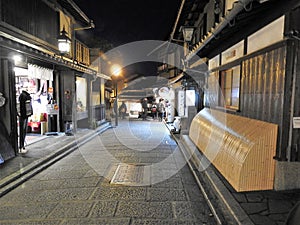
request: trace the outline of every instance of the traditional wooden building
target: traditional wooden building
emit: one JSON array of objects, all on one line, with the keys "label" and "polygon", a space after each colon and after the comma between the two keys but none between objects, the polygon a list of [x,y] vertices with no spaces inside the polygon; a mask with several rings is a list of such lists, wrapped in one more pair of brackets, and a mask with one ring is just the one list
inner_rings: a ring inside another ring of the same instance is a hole
[{"label": "traditional wooden building", "polygon": [[[204,111],[196,116],[190,130],[190,135],[199,148],[208,156],[211,152],[217,150],[203,143],[213,136],[201,137],[191,133],[200,132],[202,126],[208,126],[208,121],[203,117],[208,108],[213,119],[209,122],[209,126],[214,126],[207,130],[210,134],[220,128],[222,132],[214,141],[218,140],[221,146],[228,146],[220,150],[222,157],[229,157],[233,161],[212,157],[212,163],[237,190],[288,189],[300,188],[299,176],[300,166],[300,126],[299,122],[300,114],[300,91],[299,87],[300,81],[299,45],[300,35],[300,6],[299,1],[267,0],[242,0],[238,1],[228,0],[187,0],[182,3],[170,40],[183,40],[182,27],[191,27],[195,29],[190,43],[190,50],[184,57],[184,62],[187,66],[186,73],[199,70],[203,71],[203,63],[207,68],[207,75],[200,75],[203,82],[201,88],[204,92]],[[250,175],[256,168],[257,170],[252,183],[258,183],[265,179],[271,179],[268,186],[259,185],[240,188],[237,183],[242,182],[243,177]],[[252,166],[245,170],[239,179],[234,181],[232,177],[232,172],[236,165],[245,166],[246,158],[251,156]],[[273,134],[264,138],[263,127],[268,127],[270,123],[276,126]],[[249,125],[249,129],[245,128],[248,119],[258,122],[255,128]],[[260,141],[259,150],[256,154],[251,155],[251,149]],[[243,146],[246,142],[239,142],[242,138],[252,142],[252,147]],[[270,154],[262,156],[268,147],[272,149]],[[273,174],[267,178],[262,174]],[[229,137],[234,139],[228,144]],[[256,134],[261,132],[261,134],[252,139]],[[267,124],[257,125],[263,122]],[[252,135],[251,131],[257,133]],[[266,157],[263,161],[259,159]],[[241,157],[245,153],[245,157]]]},{"label": "traditional wooden building", "polygon": [[[0,157],[2,162],[18,155],[18,96],[21,90],[26,90],[32,96],[33,114],[29,119],[28,126],[28,132],[37,132],[43,134],[47,132],[63,132],[73,126],[73,132],[78,127],[93,127],[100,121],[105,120],[104,92],[104,81],[110,78],[100,73],[99,63],[96,52],[91,53],[91,49],[85,44],[84,40],[80,40],[77,34],[82,30],[94,28],[93,21],[87,17],[83,11],[72,1],[59,0],[55,1],[49,0],[0,0],[0,93],[5,102],[0,108]],[[59,39],[63,37],[69,46],[63,53],[58,47]]]}]

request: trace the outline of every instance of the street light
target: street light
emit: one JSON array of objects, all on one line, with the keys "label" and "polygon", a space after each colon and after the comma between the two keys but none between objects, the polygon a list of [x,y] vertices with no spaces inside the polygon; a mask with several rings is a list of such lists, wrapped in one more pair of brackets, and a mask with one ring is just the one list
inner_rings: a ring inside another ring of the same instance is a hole
[{"label": "street light", "polygon": [[121,70],[122,68],[117,64],[113,64],[111,68],[111,72],[114,77],[116,77],[115,83],[116,93],[116,97],[115,101],[116,101],[114,104],[114,108],[116,115],[115,122],[115,126],[118,126],[118,83],[117,78],[120,74],[121,76]]},{"label": "street light", "polygon": [[[190,44],[192,40],[195,28],[194,26],[181,26],[179,30],[179,32],[182,32],[184,41],[183,40],[184,44],[184,56],[188,55],[186,50],[190,51]],[[186,67],[185,63],[183,64],[184,68]]]},{"label": "street light", "polygon": [[[190,44],[192,40],[195,28],[196,27],[190,26],[181,26],[180,28],[180,32],[182,32],[184,40],[185,45],[187,45],[188,52],[190,49]],[[186,101],[187,95],[187,83],[185,78],[183,82],[184,92],[184,115],[185,117],[188,116],[187,100]],[[183,67],[185,68],[189,66],[185,65],[184,61],[183,60]]]},{"label": "street light", "polygon": [[71,49],[71,40],[67,35],[69,34],[65,31],[65,27],[63,27],[63,30],[59,33],[61,34],[57,37],[58,43],[58,48],[60,52],[62,55],[69,54]]},{"label": "street light", "polygon": [[185,42],[191,42],[191,40],[192,40],[195,27],[191,26],[181,26],[180,28],[180,32],[184,33],[183,34],[183,37]]}]

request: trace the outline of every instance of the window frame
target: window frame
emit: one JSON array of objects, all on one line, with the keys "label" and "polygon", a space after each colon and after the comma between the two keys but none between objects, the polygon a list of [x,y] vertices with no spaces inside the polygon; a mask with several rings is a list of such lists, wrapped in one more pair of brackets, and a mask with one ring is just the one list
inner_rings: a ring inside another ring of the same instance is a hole
[{"label": "window frame", "polygon": [[[241,65],[237,65],[230,68],[226,69],[220,71],[219,76],[220,88],[221,90],[219,98],[220,99],[219,103],[221,107],[222,106],[227,109],[235,110],[239,110],[240,108],[240,101],[241,93],[240,95],[241,87]],[[227,76],[231,76],[229,80]],[[238,89],[235,92],[234,89]]]}]

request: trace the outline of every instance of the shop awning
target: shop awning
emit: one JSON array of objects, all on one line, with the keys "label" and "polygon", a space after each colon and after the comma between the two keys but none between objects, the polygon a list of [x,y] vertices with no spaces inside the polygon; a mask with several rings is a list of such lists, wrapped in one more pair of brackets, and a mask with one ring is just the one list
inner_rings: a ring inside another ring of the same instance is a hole
[{"label": "shop awning", "polygon": [[28,63],[28,77],[34,79],[48,80],[53,81],[53,70],[51,69],[46,68],[42,67],[32,64]]}]

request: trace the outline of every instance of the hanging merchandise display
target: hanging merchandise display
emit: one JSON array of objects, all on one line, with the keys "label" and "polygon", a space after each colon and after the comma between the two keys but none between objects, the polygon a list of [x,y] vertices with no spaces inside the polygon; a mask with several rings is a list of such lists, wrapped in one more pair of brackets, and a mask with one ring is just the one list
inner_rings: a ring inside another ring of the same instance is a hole
[{"label": "hanging merchandise display", "polygon": [[55,100],[53,95],[54,91],[53,82],[53,70],[29,63],[27,69],[15,67],[16,83],[17,103],[19,106],[18,97],[22,91],[27,91],[30,95],[32,99],[32,115],[28,117],[28,122],[27,126],[28,132],[31,132],[43,134],[48,131],[48,109],[50,108],[58,111],[58,107]]}]

